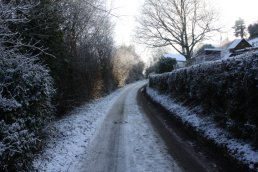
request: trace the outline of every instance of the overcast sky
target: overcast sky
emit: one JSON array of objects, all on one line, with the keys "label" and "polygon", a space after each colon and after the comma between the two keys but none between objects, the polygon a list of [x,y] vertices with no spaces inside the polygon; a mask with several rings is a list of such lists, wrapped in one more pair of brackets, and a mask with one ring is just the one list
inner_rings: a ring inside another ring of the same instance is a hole
[{"label": "overcast sky", "polygon": [[[244,19],[246,26],[255,22],[258,22],[258,0],[216,0],[212,2],[219,13],[220,17],[219,23],[222,25],[225,32],[226,33],[222,34],[222,39],[226,39],[228,37],[230,40],[235,39],[232,27],[234,26],[236,20],[240,18]],[[219,36],[217,36],[217,40],[215,37],[214,41],[218,43],[219,41]]]},{"label": "overcast sky", "polygon": [[[216,35],[211,42],[215,44],[219,44],[220,36],[224,39],[229,38],[230,40],[234,39],[232,27],[233,27],[235,21],[240,17],[245,20],[247,26],[252,23],[258,21],[258,0],[210,0],[215,9],[216,8],[220,15],[220,19],[219,21],[222,26],[225,33]],[[115,40],[117,45],[125,44],[127,45],[134,44],[133,37],[134,31],[136,24],[135,17],[140,17],[140,9],[143,4],[144,0],[112,0],[112,5],[114,9],[113,12],[116,15],[120,16],[119,18],[115,18],[114,21],[116,23],[115,32]],[[141,54],[144,50],[143,47],[137,49]]]},{"label": "overcast sky", "polygon": [[133,34],[136,24],[135,18],[139,16],[140,16],[140,9],[144,1],[145,0],[113,0],[113,13],[118,16],[120,17],[118,18],[114,18],[115,24],[116,22],[115,33],[115,38],[116,42],[118,45],[123,44],[129,44],[133,41],[131,39],[134,33]]}]

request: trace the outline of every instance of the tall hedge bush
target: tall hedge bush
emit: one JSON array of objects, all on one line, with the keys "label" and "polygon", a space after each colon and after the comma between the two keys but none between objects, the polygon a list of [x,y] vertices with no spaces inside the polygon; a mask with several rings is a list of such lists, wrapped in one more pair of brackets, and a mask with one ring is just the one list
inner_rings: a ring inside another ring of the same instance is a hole
[{"label": "tall hedge bush", "polygon": [[258,51],[253,52],[249,52],[233,58],[200,64],[186,68],[179,69],[167,74],[150,76],[149,84],[150,86],[168,94],[173,98],[188,105],[202,107],[204,115],[212,115],[219,125],[228,129],[238,137],[255,140],[257,146],[258,106],[258,59],[257,55]]},{"label": "tall hedge bush", "polygon": [[32,153],[36,150],[39,142],[39,132],[43,125],[52,117],[54,110],[51,100],[55,92],[53,88],[52,79],[47,68],[37,63],[35,59],[29,58],[23,55],[18,54],[12,51],[4,49],[0,47],[0,123],[0,167],[1,171],[21,171],[29,168],[29,161],[32,157]]}]

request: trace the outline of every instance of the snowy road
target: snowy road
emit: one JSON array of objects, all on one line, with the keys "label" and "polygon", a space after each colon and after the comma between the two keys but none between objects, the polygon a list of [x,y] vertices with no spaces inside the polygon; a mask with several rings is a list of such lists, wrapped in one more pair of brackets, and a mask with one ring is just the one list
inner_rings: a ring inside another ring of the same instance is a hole
[{"label": "snowy road", "polygon": [[161,172],[172,171],[181,171],[179,167],[169,154],[162,140],[152,127],[148,119],[145,114],[141,113],[137,104],[137,92],[146,82],[140,82],[133,84],[122,91],[120,95],[109,111],[100,129],[94,138],[90,143],[84,156],[76,166],[78,168],[72,171],[93,172],[123,172],[130,171],[135,172],[148,171],[157,171]]},{"label": "snowy road", "polygon": [[179,126],[154,104],[144,95],[141,88],[146,84],[146,81],[141,81],[126,86],[118,90],[107,96],[77,108],[65,117],[50,124],[45,129],[49,135],[45,149],[37,155],[33,163],[34,167],[36,171],[51,172],[171,172],[190,171],[194,172],[211,171],[231,171],[224,167],[229,164],[225,160],[225,166],[221,169],[218,164],[213,161],[213,157],[208,155],[199,148],[195,142],[195,138],[188,138],[189,133]]}]

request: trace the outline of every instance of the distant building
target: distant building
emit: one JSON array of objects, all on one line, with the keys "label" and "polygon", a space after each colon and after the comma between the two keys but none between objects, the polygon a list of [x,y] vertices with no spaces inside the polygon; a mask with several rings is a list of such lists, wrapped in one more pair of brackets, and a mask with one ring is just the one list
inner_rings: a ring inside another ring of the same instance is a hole
[{"label": "distant building", "polygon": [[247,48],[251,48],[252,46],[249,42],[244,39],[237,39],[235,40],[230,44],[228,48],[227,48],[230,53],[233,53],[237,51],[238,50],[244,49]]},{"label": "distant building", "polygon": [[[192,64],[197,64],[202,63],[206,61],[213,61],[218,60],[222,58],[226,58],[238,55],[250,50],[252,48],[252,44],[244,39],[237,39],[233,41],[220,48],[205,48],[203,53],[196,56],[192,59]],[[253,42],[252,43],[257,45],[258,47],[258,37],[257,40],[253,40]]]},{"label": "distant building", "polygon": [[180,54],[177,54],[170,53],[162,55],[166,58],[170,58],[175,59],[177,63],[176,64],[175,68],[181,68],[186,66],[186,60],[185,56],[184,56]]},{"label": "distant building", "polygon": [[205,48],[204,51],[196,55],[192,58],[190,63],[191,65],[198,64],[208,61],[213,61],[217,60],[221,58],[221,54],[222,50],[221,48]]},{"label": "distant building", "polygon": [[249,42],[244,39],[237,39],[235,40],[226,46],[222,52],[221,55],[222,58],[226,58],[234,56],[241,54],[247,50],[248,48],[252,48],[252,46]]},{"label": "distant building", "polygon": [[205,48],[204,51],[206,55],[220,55],[222,50],[221,48]]}]

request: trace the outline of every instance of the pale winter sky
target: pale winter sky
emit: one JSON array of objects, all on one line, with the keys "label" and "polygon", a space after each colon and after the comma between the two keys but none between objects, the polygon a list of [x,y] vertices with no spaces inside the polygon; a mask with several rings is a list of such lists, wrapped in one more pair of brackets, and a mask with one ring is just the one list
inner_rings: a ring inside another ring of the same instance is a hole
[{"label": "pale winter sky", "polygon": [[[245,20],[246,26],[257,21],[258,21],[258,0],[210,0],[212,5],[219,13],[220,17],[219,21],[223,28],[224,33],[220,35],[219,33],[209,42],[219,45],[221,36],[223,40],[229,38],[230,40],[234,39],[232,26],[233,27],[235,21],[240,17]],[[113,12],[116,15],[120,16],[119,18],[115,18],[114,20],[116,24],[115,29],[115,40],[117,45],[126,44],[126,45],[135,44],[133,37],[136,24],[135,17],[140,17],[140,9],[143,4],[144,0],[112,0],[112,5],[114,9]],[[136,45],[138,53],[146,57],[146,49],[142,46]],[[148,59],[145,57],[145,62]]]}]

